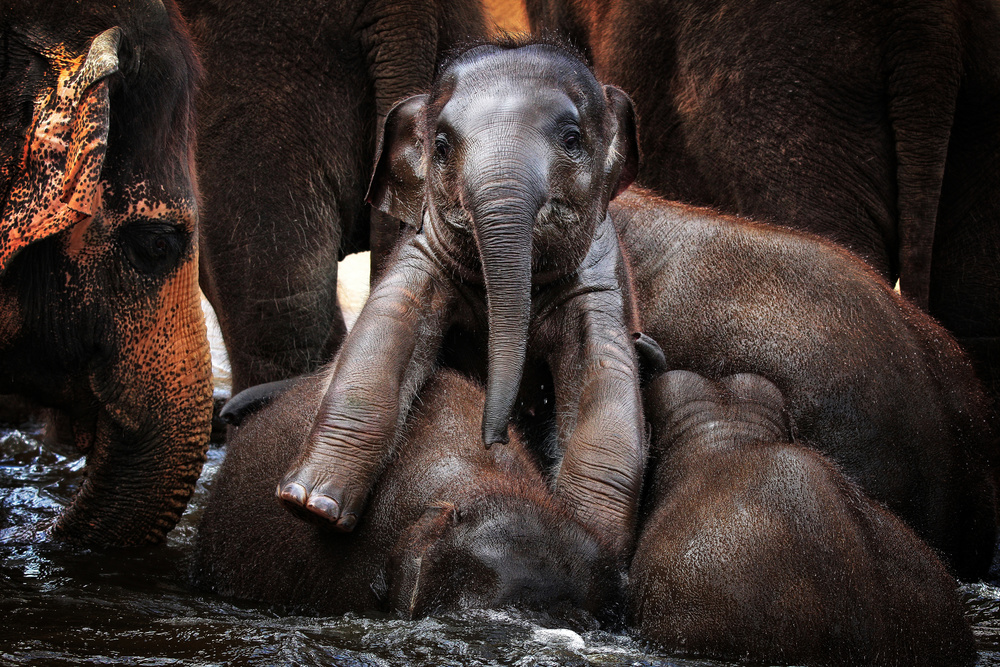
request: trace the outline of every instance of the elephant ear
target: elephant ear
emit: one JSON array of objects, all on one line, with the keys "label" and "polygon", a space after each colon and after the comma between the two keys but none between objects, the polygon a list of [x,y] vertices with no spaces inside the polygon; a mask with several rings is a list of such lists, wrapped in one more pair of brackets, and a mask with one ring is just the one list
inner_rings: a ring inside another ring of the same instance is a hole
[{"label": "elephant ear", "polygon": [[605,85],[604,90],[609,110],[616,120],[616,128],[609,152],[606,167],[607,172],[610,176],[610,182],[616,184],[610,200],[620,194],[632,184],[638,173],[640,161],[639,156],[636,117],[632,100],[623,90],[611,85]]},{"label": "elephant ear", "polygon": [[93,215],[101,206],[100,176],[106,152],[110,118],[110,98],[107,77],[118,70],[118,49],[120,30],[116,27],[99,34],[93,41],[87,54],[72,60],[56,55],[51,58],[60,68],[56,88],[36,102],[34,117],[26,141],[17,178],[13,184],[0,221],[0,273],[5,270],[11,258],[26,246],[69,228]]},{"label": "elephant ear", "polygon": [[421,168],[422,144],[419,132],[420,118],[428,100],[428,95],[415,95],[399,102],[387,113],[376,154],[376,163],[366,199],[375,208],[416,228],[420,228],[424,194],[424,181]]}]

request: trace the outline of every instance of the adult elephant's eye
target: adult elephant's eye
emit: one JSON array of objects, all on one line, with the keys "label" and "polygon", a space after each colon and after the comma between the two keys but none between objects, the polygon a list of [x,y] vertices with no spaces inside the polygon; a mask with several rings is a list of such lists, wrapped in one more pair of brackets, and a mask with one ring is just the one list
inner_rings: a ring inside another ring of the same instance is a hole
[{"label": "adult elephant's eye", "polygon": [[120,244],[129,263],[137,270],[143,273],[153,275],[162,275],[176,267],[186,248],[188,235],[183,229],[175,225],[163,222],[144,221],[130,224],[121,231],[119,239]]},{"label": "adult elephant's eye", "polygon": [[446,136],[443,134],[438,134],[435,140],[435,159],[440,163],[446,162],[451,152],[451,147]]}]

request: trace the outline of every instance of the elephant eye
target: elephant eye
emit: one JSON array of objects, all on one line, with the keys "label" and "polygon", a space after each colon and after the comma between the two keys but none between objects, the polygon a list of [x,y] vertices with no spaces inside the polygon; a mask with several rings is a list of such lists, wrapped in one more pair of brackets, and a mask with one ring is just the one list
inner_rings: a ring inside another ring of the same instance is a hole
[{"label": "elephant eye", "polygon": [[120,243],[127,259],[134,268],[143,273],[153,275],[162,275],[176,267],[187,245],[187,234],[180,228],[169,223],[144,221],[131,224],[123,229],[120,236]]},{"label": "elephant eye", "polygon": [[573,154],[578,153],[582,147],[582,139],[579,131],[574,128],[568,128],[562,132],[562,142],[567,151]]},{"label": "elephant eye", "polygon": [[438,134],[435,140],[435,159],[440,163],[444,163],[450,155],[451,147],[446,136],[443,134]]}]

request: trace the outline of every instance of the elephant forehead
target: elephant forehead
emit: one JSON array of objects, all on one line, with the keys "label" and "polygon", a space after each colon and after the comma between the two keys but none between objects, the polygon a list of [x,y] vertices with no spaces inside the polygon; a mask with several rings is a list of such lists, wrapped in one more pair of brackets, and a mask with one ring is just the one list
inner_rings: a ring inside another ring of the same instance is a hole
[{"label": "elephant forehead", "polygon": [[577,104],[563,91],[552,88],[528,86],[516,87],[512,81],[510,86],[494,86],[486,90],[473,86],[458,86],[455,93],[443,108],[439,117],[440,121],[459,131],[507,123],[524,124],[537,127],[568,121],[580,122],[581,114]]},{"label": "elephant forehead", "polygon": [[582,63],[564,55],[540,49],[536,45],[492,54],[469,61],[460,61],[452,65],[444,75],[442,89],[451,91],[451,98],[516,97],[538,104],[548,101],[547,95],[559,93],[566,98],[583,113],[598,113],[603,110],[604,99],[602,89],[589,69]]}]

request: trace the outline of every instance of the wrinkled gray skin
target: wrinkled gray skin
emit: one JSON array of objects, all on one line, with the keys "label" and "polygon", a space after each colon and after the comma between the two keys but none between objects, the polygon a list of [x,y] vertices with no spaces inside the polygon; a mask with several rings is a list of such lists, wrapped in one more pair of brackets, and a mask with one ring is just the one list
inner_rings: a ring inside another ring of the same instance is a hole
[{"label": "wrinkled gray skin", "polygon": [[567,603],[597,613],[613,601],[619,580],[602,542],[577,523],[546,487],[537,466],[515,433],[506,446],[483,449],[479,435],[484,398],[483,387],[453,371],[441,371],[429,380],[402,430],[397,447],[372,496],[366,520],[350,535],[299,520],[281,508],[274,498],[274,487],[308,433],[331,375],[308,376],[232,432],[225,461],[218,474],[197,536],[195,572],[200,585],[223,594],[327,614],[374,609],[397,610],[412,618],[443,609]]},{"label": "wrinkled gray skin", "polygon": [[870,499],[821,453],[791,440],[785,400],[776,386],[759,375],[739,374],[713,381],[684,370],[659,375],[643,392],[652,431],[651,456],[657,463],[629,576],[630,621],[647,637],[673,650],[724,659],[776,664],[804,664],[822,666],[953,666],[974,664],[976,654],[972,633],[957,595],[957,584],[931,550],[893,514]]},{"label": "wrinkled gray skin", "polygon": [[954,573],[965,580],[982,577],[989,568],[997,533],[995,474],[997,438],[988,421],[985,394],[957,344],[939,325],[893,291],[853,254],[812,236],[672,203],[633,189],[617,199],[608,207],[630,260],[630,276],[644,331],[661,344],[668,369],[687,369],[712,378],[749,371],[767,377],[786,396],[795,438],[814,446],[831,459],[872,498],[887,505],[942,554]]},{"label": "wrinkled gray skin", "polygon": [[278,496],[290,509],[323,518],[343,531],[354,528],[415,392],[433,370],[446,335],[461,337],[465,348],[452,355],[479,369],[489,364],[482,437],[486,446],[504,442],[525,368],[548,367],[553,377],[559,449],[563,452],[553,486],[581,520],[623,552],[632,539],[644,458],[641,410],[622,263],[615,231],[605,216],[607,202],[630,183],[638,163],[631,104],[617,88],[600,86],[583,64],[559,46],[486,45],[467,51],[447,66],[429,93],[399,103],[387,117],[385,138],[368,196],[377,208],[420,228],[398,247],[333,364],[331,382],[302,452],[279,486]]},{"label": "wrinkled gray skin", "polygon": [[308,373],[331,359],[346,332],[336,293],[338,261],[346,253],[369,249],[370,235],[375,267],[398,236],[399,223],[378,214],[369,224],[370,208],[363,201],[381,120],[396,101],[427,89],[441,55],[462,41],[485,35],[485,20],[478,0],[183,0],[179,2],[197,43],[205,74],[198,96],[198,172],[202,198],[201,283],[218,316],[232,368],[234,393],[249,386]]}]

